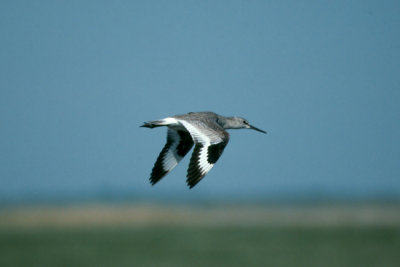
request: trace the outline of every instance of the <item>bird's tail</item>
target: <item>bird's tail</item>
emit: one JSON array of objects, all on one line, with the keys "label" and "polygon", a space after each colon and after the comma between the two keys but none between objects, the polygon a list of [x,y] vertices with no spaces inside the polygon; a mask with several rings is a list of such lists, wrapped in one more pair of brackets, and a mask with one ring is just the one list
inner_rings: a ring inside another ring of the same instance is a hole
[{"label": "bird's tail", "polygon": [[141,127],[152,128],[164,126],[166,125],[164,121],[162,120],[159,120],[155,121],[144,122],[144,124],[139,127]]}]

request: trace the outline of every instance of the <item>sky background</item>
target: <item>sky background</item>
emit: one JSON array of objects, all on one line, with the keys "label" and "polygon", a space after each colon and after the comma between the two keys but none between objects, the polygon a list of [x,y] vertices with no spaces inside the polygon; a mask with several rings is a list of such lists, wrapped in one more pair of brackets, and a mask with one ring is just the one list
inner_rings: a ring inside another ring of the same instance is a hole
[{"label": "sky background", "polygon": [[[159,197],[191,199],[239,198],[243,199],[291,196],[400,197],[400,1],[0,1],[0,199],[11,200],[67,196],[116,196],[121,195],[151,199]],[[143,121],[154,120],[191,111],[213,111],[221,115],[245,117],[255,126],[268,131],[268,135],[248,130],[232,130],[230,142],[213,170],[191,191],[185,186],[188,156],[173,171],[153,188],[147,181],[154,163],[165,142],[166,128],[149,129],[139,128]]]}]

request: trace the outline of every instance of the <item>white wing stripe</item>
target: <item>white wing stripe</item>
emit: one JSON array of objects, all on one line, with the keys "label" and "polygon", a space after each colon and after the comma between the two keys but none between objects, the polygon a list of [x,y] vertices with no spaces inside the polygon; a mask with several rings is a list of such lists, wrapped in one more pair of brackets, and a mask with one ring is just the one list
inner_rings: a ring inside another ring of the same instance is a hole
[{"label": "white wing stripe", "polygon": [[214,135],[210,132],[207,136],[207,131],[204,129],[199,129],[198,127],[194,126],[190,123],[189,123],[184,120],[178,120],[188,131],[196,142],[201,143],[205,145],[209,144],[213,144],[221,142],[223,140],[218,136]]},{"label": "white wing stripe", "polygon": [[213,164],[210,164],[208,161],[208,150],[209,144],[208,144],[203,147],[202,147],[200,151],[198,165],[199,163],[200,170],[201,170],[203,175],[204,175],[210,171],[210,170],[213,166]]}]

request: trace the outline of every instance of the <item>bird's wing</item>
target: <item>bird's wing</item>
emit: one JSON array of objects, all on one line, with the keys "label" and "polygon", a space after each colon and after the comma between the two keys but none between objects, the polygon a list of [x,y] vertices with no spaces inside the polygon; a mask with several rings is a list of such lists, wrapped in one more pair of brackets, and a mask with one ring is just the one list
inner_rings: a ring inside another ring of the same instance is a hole
[{"label": "bird's wing", "polygon": [[173,169],[188,152],[193,146],[193,141],[191,136],[188,132],[181,130],[175,130],[168,127],[167,137],[167,141],[164,147],[160,153],[154,166],[151,173],[150,182],[153,185],[163,178],[167,174]]},{"label": "bird's wing", "polygon": [[182,120],[180,122],[188,131],[196,144],[191,157],[187,174],[187,183],[190,188],[194,187],[211,169],[219,158],[223,152],[223,151],[229,140],[229,135],[223,128],[216,124],[211,124],[207,123],[207,125],[200,123],[193,124]]}]

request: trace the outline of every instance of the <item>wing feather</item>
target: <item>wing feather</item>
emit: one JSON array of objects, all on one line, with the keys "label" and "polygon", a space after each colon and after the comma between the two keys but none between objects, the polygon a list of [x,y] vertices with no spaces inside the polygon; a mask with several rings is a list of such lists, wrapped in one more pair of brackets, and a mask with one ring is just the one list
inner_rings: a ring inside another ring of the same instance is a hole
[{"label": "wing feather", "polygon": [[168,128],[167,137],[167,141],[164,147],[160,153],[152,170],[150,181],[151,184],[154,185],[173,169],[176,167],[176,166],[192,147],[194,142],[193,142],[192,138],[188,132],[180,130],[175,130],[171,128]]},{"label": "wing feather", "polygon": [[188,131],[196,144],[191,157],[187,174],[187,183],[190,188],[194,187],[212,168],[221,155],[229,140],[229,134],[221,127],[217,124],[209,124],[205,125],[200,122],[192,123],[182,120],[178,120]]}]

